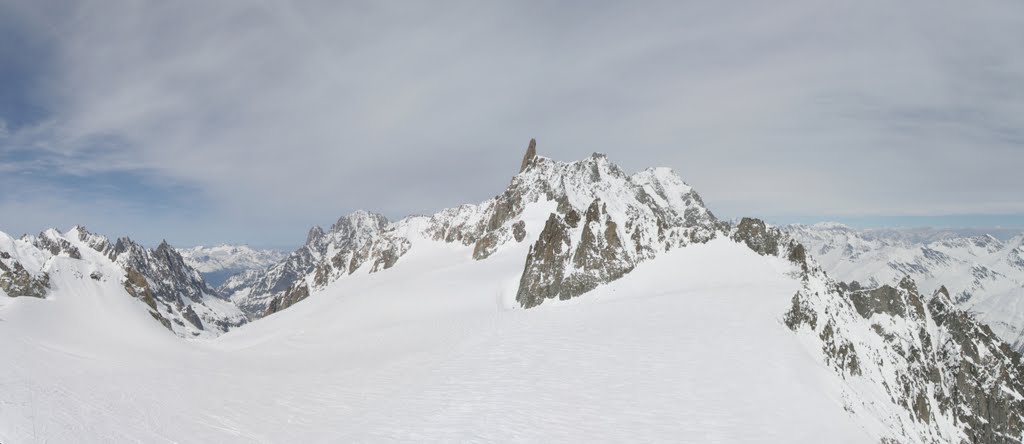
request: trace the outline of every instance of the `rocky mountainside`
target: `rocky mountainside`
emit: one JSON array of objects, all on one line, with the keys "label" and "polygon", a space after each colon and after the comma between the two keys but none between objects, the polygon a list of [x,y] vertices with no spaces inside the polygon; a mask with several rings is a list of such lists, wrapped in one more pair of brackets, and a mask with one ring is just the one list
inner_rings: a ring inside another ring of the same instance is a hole
[{"label": "rocky mountainside", "polygon": [[54,258],[63,257],[90,263],[92,272],[80,278],[98,281],[115,280],[121,283],[127,297],[134,297],[147,306],[151,316],[177,335],[184,337],[215,336],[246,322],[244,315],[231,303],[218,297],[216,292],[207,285],[198,271],[188,265],[177,251],[165,242],[154,249],[148,249],[127,238],[119,238],[113,244],[105,237],[91,233],[80,227],[75,227],[64,234],[50,228],[34,237],[27,235],[17,240],[0,232],[0,288],[9,297],[23,296],[45,298],[50,290],[49,268]]},{"label": "rocky mountainside", "polygon": [[948,289],[952,301],[960,307],[974,312],[978,318],[989,324],[996,333],[1019,350],[1024,350],[1024,235],[1017,235],[1007,240],[1001,240],[986,234],[960,235],[954,232],[929,233],[923,236],[910,232],[894,230],[857,230],[840,224],[824,223],[813,225],[796,225],[784,227],[785,231],[807,246],[810,252],[829,274],[844,281],[856,281],[865,286],[895,285],[906,276],[912,277],[925,292],[930,293],[944,287]]},{"label": "rocky mountainside", "polygon": [[223,244],[210,247],[204,246],[198,246],[176,249],[187,264],[201,273],[206,281],[212,286],[220,286],[231,276],[253,270],[263,269],[280,261],[287,255],[282,251],[266,249],[255,249],[246,245],[227,245]]},{"label": "rocky mountainside", "polygon": [[784,321],[824,363],[834,370],[843,388],[845,406],[851,414],[882,421],[892,432],[891,442],[946,442],[1001,443],[1021,442],[1024,437],[1024,364],[1019,353],[997,337],[987,326],[956,306],[943,286],[929,297],[921,294],[911,278],[905,277],[896,285],[864,288],[831,280],[812,259],[807,259],[803,274],[804,288],[793,297],[792,308],[784,315]]},{"label": "rocky mountainside", "polygon": [[[350,274],[379,272],[399,264],[417,237],[462,247],[477,260],[484,260],[510,243],[531,242],[515,299],[523,309],[538,306],[549,300],[575,298],[629,273],[640,263],[677,248],[718,238],[730,238],[763,255],[776,256],[793,264],[793,277],[803,283],[788,313],[779,313],[780,319],[801,338],[810,353],[835,372],[835,383],[843,386],[847,411],[868,421],[881,421],[892,432],[892,442],[1019,442],[1024,435],[1024,369],[1020,356],[981,322],[955,304],[954,299],[971,299],[962,292],[952,298],[944,287],[926,297],[910,277],[890,283],[891,273],[849,284],[832,280],[812,256],[830,252],[818,246],[809,252],[799,241],[799,231],[773,228],[754,218],[732,224],[717,220],[692,188],[667,169],[649,169],[629,176],[599,153],[581,161],[565,163],[537,156],[533,140],[520,170],[504,193],[482,203],[443,210],[435,214],[388,222],[383,216],[360,212],[342,218],[327,231],[313,227],[304,246],[265,272],[254,273],[234,288],[234,298],[254,316],[280,311]],[[967,241],[947,241],[946,249],[967,247],[977,254],[996,254],[1006,246],[986,238]],[[951,255],[938,256],[933,248],[925,257],[952,263]],[[898,269],[915,269],[903,263]]]},{"label": "rocky mountainside", "polygon": [[761,254],[785,258],[795,265],[794,277],[800,279],[803,288],[794,295],[791,308],[782,317],[782,322],[799,336],[809,352],[834,371],[836,384],[842,388],[844,408],[865,423],[880,421],[892,434],[882,442],[933,443],[947,442],[1010,443],[1024,441],[1024,364],[1020,355],[971,314],[957,307],[944,286],[929,297],[921,294],[912,278],[903,276],[897,284],[864,287],[833,280],[801,244],[784,231],[755,219],[745,219],[729,229],[730,237]]},{"label": "rocky mountainside", "polygon": [[342,217],[326,233],[321,227],[314,227],[309,231],[306,243],[279,262],[263,270],[246,272],[229,278],[220,288],[221,293],[232,300],[244,311],[252,317],[258,317],[278,311],[308,296],[310,288],[320,288],[341,276],[353,273],[367,263],[370,272],[391,267],[407,246],[407,241],[397,235],[398,227],[390,225],[384,216],[363,211]]},{"label": "rocky mountainside", "polygon": [[[228,281],[221,290],[254,318],[282,310],[340,278],[357,272],[372,273],[393,267],[409,249],[411,235],[470,247],[474,258],[482,261],[506,244],[526,241],[527,230],[541,232],[527,258],[517,299],[524,308],[534,307],[549,298],[569,299],[628,273],[639,261],[647,260],[668,249],[714,238],[721,224],[705,207],[699,195],[669,169],[649,169],[629,176],[600,153],[578,162],[560,162],[536,155],[536,141],[532,141],[519,173],[503,193],[483,203],[446,209],[430,216],[413,216],[392,223],[380,215],[360,211],[343,217],[326,231],[318,227],[311,228],[305,245],[263,272],[250,273]],[[530,206],[548,215],[540,227],[528,227],[524,215]]]}]

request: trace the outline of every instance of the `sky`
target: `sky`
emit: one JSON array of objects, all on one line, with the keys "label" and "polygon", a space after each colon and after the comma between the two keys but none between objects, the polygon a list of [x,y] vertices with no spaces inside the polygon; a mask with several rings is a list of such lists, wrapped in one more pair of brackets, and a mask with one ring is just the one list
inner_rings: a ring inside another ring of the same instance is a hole
[{"label": "sky", "polygon": [[485,200],[501,192],[515,174],[529,138],[537,138],[540,155],[570,162],[601,151],[627,171],[667,165],[695,187],[715,214],[728,218],[751,215],[779,223],[833,220],[866,226],[906,225],[1024,227],[1024,1],[852,1],[482,2],[217,1],[0,0],[0,230],[16,235],[78,224],[109,236],[127,235],[152,245],[164,238],[176,245],[243,243],[259,246],[293,246],[302,242],[310,225],[325,225],[358,208],[397,218]]}]

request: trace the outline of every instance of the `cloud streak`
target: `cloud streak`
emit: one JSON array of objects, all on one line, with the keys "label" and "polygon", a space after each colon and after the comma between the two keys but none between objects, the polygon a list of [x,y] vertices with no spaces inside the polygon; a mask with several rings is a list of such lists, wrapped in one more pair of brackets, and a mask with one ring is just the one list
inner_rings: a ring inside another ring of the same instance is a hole
[{"label": "cloud streak", "polygon": [[[44,8],[28,1],[11,6],[35,41],[47,42],[43,87],[30,98],[48,112],[33,124],[10,128],[0,142],[0,170],[41,167],[61,172],[54,177],[126,175],[169,186],[152,197],[180,209],[189,223],[172,224],[168,235],[182,243],[219,240],[283,243],[301,236],[304,227],[356,208],[376,209],[394,217],[487,198],[505,186],[529,137],[538,137],[541,155],[570,160],[601,150],[628,169],[670,165],[704,193],[710,206],[727,215],[756,214],[774,217],[1023,213],[1024,105],[1024,7],[1018,2],[987,2],[967,8],[955,2],[747,2],[724,4],[685,2],[551,4],[546,2],[362,4],[343,2],[127,2],[89,0]],[[5,217],[4,225],[46,219],[48,203],[30,218]],[[55,188],[46,199],[59,202],[73,195]],[[148,223],[141,214],[123,223]],[[82,213],[104,225],[111,219]],[[0,185],[29,187],[3,178]],[[118,202],[116,190],[103,198]]]}]

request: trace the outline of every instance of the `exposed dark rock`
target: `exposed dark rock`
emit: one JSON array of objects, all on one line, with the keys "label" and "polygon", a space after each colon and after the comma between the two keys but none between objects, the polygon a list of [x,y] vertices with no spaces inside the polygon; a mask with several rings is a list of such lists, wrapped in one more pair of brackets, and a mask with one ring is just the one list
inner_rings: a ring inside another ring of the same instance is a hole
[{"label": "exposed dark rock", "polygon": [[866,319],[875,314],[885,314],[896,317],[906,317],[912,315],[919,320],[925,316],[923,303],[912,280],[904,278],[897,288],[886,285],[872,290],[866,290],[850,291],[849,296],[858,313]]},{"label": "exposed dark rock", "polygon": [[521,173],[526,170],[532,160],[537,156],[536,149],[536,139],[531,139],[527,150],[523,158],[520,170],[518,171]]},{"label": "exposed dark rock", "polygon": [[[895,286],[884,286],[874,289],[863,289],[857,284],[838,284],[824,292],[811,292],[805,288],[794,297],[792,306],[784,318],[786,325],[797,332],[811,331],[821,344],[822,358],[844,378],[863,377],[884,390],[897,408],[904,408],[913,422],[907,423],[894,417],[893,431],[908,434],[895,442],[912,441],[911,437],[930,436],[929,440],[939,442],[1002,443],[1014,442],[1024,431],[1024,366],[1019,355],[994,335],[988,327],[956,307],[947,290],[943,287],[925,304],[914,283],[908,277]],[[883,342],[863,341],[863,333],[851,332],[864,327],[881,338]],[[959,435],[949,436],[944,424],[956,424]],[[812,270],[814,280],[826,279],[820,270]]]},{"label": "exposed dark rock", "polygon": [[516,242],[521,242],[525,239],[526,235],[525,225],[525,221],[521,220],[512,225],[513,232],[513,236]]},{"label": "exposed dark rock", "polygon": [[579,224],[581,220],[581,215],[577,211],[573,209],[569,209],[565,214],[565,221],[567,225],[573,228],[578,228]]},{"label": "exposed dark rock", "polygon": [[732,235],[733,239],[744,243],[751,249],[762,255],[779,255],[779,245],[782,235],[780,231],[774,228],[769,228],[762,220],[754,218],[743,218],[737,226]]},{"label": "exposed dark rock", "polygon": [[323,229],[319,226],[314,226],[307,232],[307,238],[306,243],[307,245],[314,244],[318,242],[323,238],[324,234]]},{"label": "exposed dark rock", "polygon": [[845,372],[851,375],[861,375],[860,362],[855,349],[851,342],[844,338],[836,336],[833,323],[829,321],[825,325],[819,337],[822,342],[822,350],[827,362],[841,372]]},{"label": "exposed dark rock", "polygon": [[557,297],[560,293],[565,267],[570,258],[572,245],[569,235],[570,228],[561,217],[553,212],[549,217],[537,241],[531,248],[527,258],[516,299],[525,309],[539,305],[544,299]]},{"label": "exposed dark rock", "polygon": [[850,298],[858,313],[865,318],[869,318],[874,314],[879,314],[883,313],[891,316],[898,317],[907,316],[906,305],[901,294],[896,288],[886,285],[876,289],[851,292]]},{"label": "exposed dark rock", "polygon": [[375,260],[370,272],[376,272],[388,269],[395,265],[398,261],[409,249],[412,245],[405,239],[390,239],[374,245],[378,248],[374,251]]},{"label": "exposed dark rock", "polygon": [[285,294],[274,299],[268,307],[266,316],[285,309],[306,298],[309,296],[309,288],[304,282],[297,285]]},{"label": "exposed dark rock", "polygon": [[[946,404],[954,409],[957,419],[966,424],[965,430],[971,442],[1013,442],[1007,437],[1020,437],[1024,431],[1024,399],[1008,393],[1024,394],[1024,365],[1021,360],[1021,355],[995,337],[987,326],[977,321],[968,313],[956,308],[943,286],[927,305],[936,324],[950,333],[948,338],[956,347],[944,347],[937,357],[943,362],[953,361],[954,365],[948,375],[952,379],[953,387]],[[965,356],[956,356],[960,350]]]},{"label": "exposed dark rock", "polygon": [[204,328],[201,320],[194,310],[192,306],[190,305],[186,307],[183,313],[183,317],[199,330],[204,330]]},{"label": "exposed dark rock", "polygon": [[37,275],[33,275],[27,270],[18,261],[13,261],[12,266],[7,266],[0,262],[0,288],[10,297],[29,297],[44,298],[49,290],[49,276],[47,272],[42,272]]},{"label": "exposed dark rock", "polygon": [[66,255],[68,257],[75,259],[81,259],[81,254],[77,247],[70,244],[67,240],[51,236],[50,233],[44,232],[34,239],[34,245],[39,248],[47,251],[54,256]]},{"label": "exposed dark rock", "polygon": [[528,256],[517,299],[524,308],[529,308],[540,304],[544,299],[557,297],[562,300],[578,296],[595,288],[599,285],[617,279],[632,270],[636,266],[629,256],[618,234],[618,225],[608,217],[606,205],[596,198],[588,208],[582,222],[579,240],[573,243],[572,236],[573,227],[562,218],[554,213],[550,216],[540,237]]},{"label": "exposed dark rock", "polygon": [[154,311],[149,311],[150,315],[156,320],[162,324],[167,330],[174,331],[170,321],[158,313]]},{"label": "exposed dark rock", "polygon": [[481,260],[490,256],[497,248],[501,239],[507,236],[507,232],[497,230],[489,233],[477,241],[474,247],[473,255],[474,259]]},{"label": "exposed dark rock", "polygon": [[806,248],[801,244],[792,241],[789,251],[788,260],[800,267],[803,273],[807,273],[809,270],[809,266],[807,260]]},{"label": "exposed dark rock", "polygon": [[524,203],[521,195],[515,190],[508,190],[497,198],[491,210],[491,216],[483,230],[485,232],[490,232],[498,229],[502,227],[509,221],[521,213],[524,207]]},{"label": "exposed dark rock", "polygon": [[801,298],[800,293],[796,293],[792,299],[792,304],[790,309],[784,316],[784,322],[790,329],[795,331],[802,325],[806,324],[813,330],[817,330],[817,315],[811,308],[808,303]]},{"label": "exposed dark rock", "polygon": [[147,280],[141,273],[133,269],[128,269],[126,272],[126,278],[124,284],[125,290],[132,296],[141,300],[153,310],[157,310],[156,303]]},{"label": "exposed dark rock", "polygon": [[574,296],[590,290],[598,283],[607,282],[618,278],[632,269],[633,265],[623,247],[617,231],[617,224],[608,217],[606,207],[599,199],[595,199],[588,208],[580,240],[573,257],[573,263],[575,268],[582,271],[577,279],[583,284],[578,288],[568,288],[570,296]]}]

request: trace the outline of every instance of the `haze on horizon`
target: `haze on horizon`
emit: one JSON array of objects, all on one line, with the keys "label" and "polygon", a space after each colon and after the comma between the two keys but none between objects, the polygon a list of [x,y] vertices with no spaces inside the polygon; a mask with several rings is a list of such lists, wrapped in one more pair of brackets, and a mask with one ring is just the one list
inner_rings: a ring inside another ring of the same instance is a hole
[{"label": "haze on horizon", "polygon": [[294,245],[312,224],[326,224],[355,209],[378,211],[392,218],[487,199],[507,186],[531,137],[537,138],[539,154],[568,162],[601,151],[629,172],[653,166],[670,166],[701,193],[711,210],[725,218],[752,214],[778,223],[835,220],[864,226],[905,225],[1024,227],[1024,4],[1010,0],[965,4],[951,1],[730,3],[684,2],[554,4],[549,2],[353,4],[338,2],[56,1],[0,0],[0,230],[15,234],[80,224],[110,236],[129,235],[148,243]]}]

